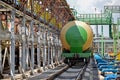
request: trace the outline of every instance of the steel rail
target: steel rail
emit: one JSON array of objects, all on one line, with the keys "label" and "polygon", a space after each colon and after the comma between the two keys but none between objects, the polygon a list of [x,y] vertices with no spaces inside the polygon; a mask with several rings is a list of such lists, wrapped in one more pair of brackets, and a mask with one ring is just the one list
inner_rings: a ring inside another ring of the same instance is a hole
[{"label": "steel rail", "polygon": [[[62,70],[58,72],[51,75],[50,76],[50,77],[45,80],[55,80],[53,79],[58,80],[56,78],[60,75],[61,75],[66,72],[68,73],[66,74],[69,74],[67,70],[71,68],[73,66],[70,67],[69,65],[68,67],[64,69],[60,69]],[[77,80],[81,80],[83,76],[88,64],[83,64],[78,73],[75,73],[78,75],[75,75],[74,79]],[[74,72],[73,71],[73,73],[74,73]]]},{"label": "steel rail", "polygon": [[78,74],[77,78],[74,80],[82,80],[83,75],[87,67],[87,64],[85,64],[83,68],[82,67],[82,71],[81,69],[80,72]]}]

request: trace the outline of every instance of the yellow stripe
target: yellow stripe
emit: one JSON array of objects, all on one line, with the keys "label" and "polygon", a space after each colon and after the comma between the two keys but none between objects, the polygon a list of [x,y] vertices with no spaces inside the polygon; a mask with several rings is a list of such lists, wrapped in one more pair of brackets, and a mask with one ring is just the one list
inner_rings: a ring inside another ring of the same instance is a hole
[{"label": "yellow stripe", "polygon": [[83,51],[89,48],[91,43],[92,43],[93,37],[92,28],[91,30],[90,26],[84,23],[82,24],[81,22],[81,24],[86,31],[87,33],[87,40],[85,44],[83,46]]}]

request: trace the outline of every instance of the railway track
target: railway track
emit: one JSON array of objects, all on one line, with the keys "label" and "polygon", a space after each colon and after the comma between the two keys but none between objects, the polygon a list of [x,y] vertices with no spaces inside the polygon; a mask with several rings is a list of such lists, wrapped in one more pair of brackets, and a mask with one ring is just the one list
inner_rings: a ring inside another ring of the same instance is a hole
[{"label": "railway track", "polygon": [[56,73],[58,74],[54,73],[56,74],[51,76],[46,80],[82,80],[82,77],[86,69],[87,65],[88,64],[82,63],[78,63],[73,66],[69,67],[66,69],[62,69],[62,71],[58,72]]},{"label": "railway track", "polygon": [[35,75],[28,77],[28,79],[26,80],[82,80],[82,78],[86,69],[87,65],[86,63],[86,65],[83,63],[78,63],[75,65],[71,66],[71,67],[65,64],[61,64],[61,65],[56,67],[56,68],[48,70],[40,74]]},{"label": "railway track", "polygon": [[75,65],[71,67],[70,67],[65,71],[61,74],[57,76],[54,80],[81,80],[85,70],[87,66],[87,64],[79,63]]}]

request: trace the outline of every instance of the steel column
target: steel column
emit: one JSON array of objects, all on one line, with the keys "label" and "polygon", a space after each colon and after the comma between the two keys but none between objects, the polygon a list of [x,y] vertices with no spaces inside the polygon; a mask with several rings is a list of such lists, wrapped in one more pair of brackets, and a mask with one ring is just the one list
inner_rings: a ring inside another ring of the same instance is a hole
[{"label": "steel column", "polygon": [[26,60],[25,62],[26,58],[26,54],[25,56],[26,52],[26,28],[25,24],[26,20],[24,16],[23,18],[22,23],[22,54],[21,58],[22,68],[23,73],[24,72],[26,68]]},{"label": "steel column", "polygon": [[31,20],[30,25],[31,30],[30,28],[31,32],[30,31],[31,36],[31,64],[30,62],[31,66],[31,74],[34,74],[34,70],[33,72],[34,66],[34,37],[33,24],[33,20]]},{"label": "steel column", "polygon": [[57,50],[57,64],[59,64],[59,45],[58,36],[56,34],[57,38],[56,42],[57,48],[56,52]]},{"label": "steel column", "polygon": [[55,44],[55,55],[54,53],[55,57],[55,64],[58,64],[58,49],[57,40],[57,36],[55,34],[55,38],[56,38],[54,42]]},{"label": "steel column", "polygon": [[[52,47],[53,52],[52,51],[53,63],[55,63],[55,42],[54,42],[54,37],[53,37],[53,47]],[[53,35],[54,36],[54,35]]]},{"label": "steel column", "polygon": [[104,56],[104,44],[103,37],[104,39],[103,32],[103,26],[101,26],[101,51],[103,58]]},{"label": "steel column", "polygon": [[117,31],[117,25],[113,25],[113,51],[115,56],[117,53],[117,43],[116,45],[117,41],[117,35],[116,37]]},{"label": "steel column", "polygon": [[10,71],[11,79],[13,80],[14,79],[15,71],[15,42],[14,29],[14,24],[15,14],[15,10],[12,10],[11,13],[11,39],[10,52]]},{"label": "steel column", "polygon": [[40,37],[40,33],[41,35],[40,29],[40,25],[38,25],[38,28],[39,30],[37,34],[38,38],[37,36],[37,44],[38,42],[37,47],[37,63],[39,69],[41,67],[40,54],[40,45],[41,47],[40,42],[41,44]]},{"label": "steel column", "polygon": [[19,67],[20,71],[19,69],[20,73],[22,73],[22,59],[21,61],[22,57],[21,59],[22,55],[22,45],[23,44],[19,43],[19,65],[20,69]]},{"label": "steel column", "polygon": [[53,37],[51,32],[51,41],[50,39],[51,43],[51,65],[53,65]]},{"label": "steel column", "polygon": [[[46,31],[44,31],[43,36],[43,68],[45,71],[46,59]],[[44,28],[44,30],[45,30],[45,29]]]},{"label": "steel column", "polygon": [[48,62],[47,64],[49,67],[50,63],[50,35],[49,37],[50,33],[48,30],[47,41],[48,39]]},{"label": "steel column", "polygon": [[26,69],[29,69],[29,59],[30,55],[29,46],[29,35],[26,35]]},{"label": "steel column", "polygon": [[0,42],[0,73],[1,75],[3,70],[2,69],[2,51],[1,40]]}]

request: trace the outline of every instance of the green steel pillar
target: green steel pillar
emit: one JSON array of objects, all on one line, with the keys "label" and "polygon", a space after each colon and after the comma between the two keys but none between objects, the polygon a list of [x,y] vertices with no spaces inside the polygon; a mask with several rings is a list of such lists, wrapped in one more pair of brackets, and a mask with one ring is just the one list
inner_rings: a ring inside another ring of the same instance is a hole
[{"label": "green steel pillar", "polygon": [[[96,7],[95,10],[95,18],[96,30],[96,39],[99,35],[98,34],[98,27],[96,19],[97,19],[96,14],[97,16],[96,11]],[[98,47],[97,52],[99,52],[99,48]],[[97,46],[99,46],[99,43],[97,43]]]},{"label": "green steel pillar", "polygon": [[114,43],[113,41],[114,54],[114,55],[118,54],[115,52],[117,52],[116,45],[117,47],[116,42],[117,42],[116,39],[116,25],[113,25],[113,39]]},{"label": "green steel pillar", "polygon": [[103,26],[101,26],[101,52],[103,57],[104,55],[104,44],[103,37],[104,39],[103,34]]},{"label": "green steel pillar", "polygon": [[76,9],[73,9],[73,14],[75,17],[76,20],[77,18],[77,13]]},{"label": "green steel pillar", "polygon": [[101,51],[103,58],[104,56],[104,43],[103,38],[104,38],[103,34],[103,30],[102,19],[102,9],[101,12]]}]

